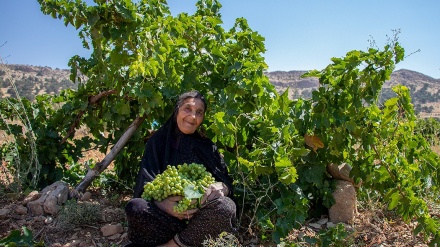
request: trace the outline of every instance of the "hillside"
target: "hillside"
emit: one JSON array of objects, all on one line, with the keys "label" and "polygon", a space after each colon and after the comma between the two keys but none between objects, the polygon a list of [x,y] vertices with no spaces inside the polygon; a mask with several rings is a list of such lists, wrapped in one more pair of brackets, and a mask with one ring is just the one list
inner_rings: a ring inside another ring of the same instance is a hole
[{"label": "hillside", "polygon": [[[45,93],[52,94],[57,94],[63,89],[70,88],[75,90],[78,86],[69,80],[70,71],[65,69],[53,69],[49,67],[34,66],[28,65],[2,65],[0,68],[0,98],[15,96],[14,90],[11,87],[11,80],[14,82],[21,97],[26,97],[32,101],[36,95]],[[388,98],[393,95],[391,87],[398,84],[404,85],[410,88],[413,102],[416,111],[422,117],[440,117],[440,79],[435,79],[418,72],[409,70],[402,69],[393,72],[389,81],[384,84],[382,92],[382,100]],[[266,73],[270,81],[276,88],[279,93],[289,90],[289,98],[310,98],[313,91],[319,86],[317,78],[300,78],[307,71],[275,71]]]},{"label": "hillside", "polygon": [[[435,79],[418,72],[404,69],[401,69],[393,72],[389,81],[386,81],[383,87],[381,95],[381,101],[394,95],[391,89],[395,85],[399,84],[407,86],[410,90],[412,99],[416,112],[420,114],[421,117],[440,117],[440,79]],[[281,93],[288,89],[290,99],[291,98],[310,98],[312,93],[318,86],[318,78],[300,78],[307,71],[276,71],[274,72],[267,72],[266,74],[273,85],[275,85],[277,91]]]},{"label": "hillside", "polygon": [[21,97],[25,97],[31,100],[33,100],[37,94],[58,94],[61,90],[69,88],[76,89],[77,85],[71,82],[69,78],[70,74],[70,70],[64,69],[62,70],[57,68],[53,69],[49,67],[34,66],[28,65],[2,65],[0,68],[0,98],[16,96],[15,92],[11,86],[11,79],[15,85]]}]

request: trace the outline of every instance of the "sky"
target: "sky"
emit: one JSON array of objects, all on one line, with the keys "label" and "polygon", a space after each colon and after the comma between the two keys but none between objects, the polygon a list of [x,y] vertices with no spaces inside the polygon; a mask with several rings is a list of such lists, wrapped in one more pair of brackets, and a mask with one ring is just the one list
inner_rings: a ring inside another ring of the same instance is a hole
[{"label": "sky", "polygon": [[[370,46],[370,40],[374,40],[378,48],[382,48],[394,34],[393,30],[400,30],[398,38],[406,53],[407,57],[395,69],[407,69],[419,72],[440,80],[440,0],[370,0],[366,1],[344,0],[220,0],[223,27],[227,30],[233,26],[236,18],[245,17],[250,27],[265,38],[266,51],[263,55],[268,66],[268,71],[281,71],[323,69],[330,64],[332,57],[342,57],[351,50],[367,50]],[[66,27],[62,21],[43,14],[37,0],[0,0],[0,58],[4,64],[22,64],[44,66],[63,69],[68,68],[68,61],[72,56],[77,55],[88,57],[91,52],[83,48],[77,30],[71,26]],[[173,14],[184,12],[192,14],[195,10],[196,0],[167,0]]]}]

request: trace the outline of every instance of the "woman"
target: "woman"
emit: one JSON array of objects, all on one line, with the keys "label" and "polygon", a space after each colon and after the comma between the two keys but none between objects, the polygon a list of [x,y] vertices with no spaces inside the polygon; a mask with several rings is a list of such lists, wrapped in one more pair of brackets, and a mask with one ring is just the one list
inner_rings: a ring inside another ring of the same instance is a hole
[{"label": "woman", "polygon": [[[180,96],[172,115],[167,121],[147,142],[134,190],[134,198],[125,207],[128,223],[128,235],[132,245],[139,246],[201,246],[204,240],[210,238],[214,239],[222,232],[233,232],[236,215],[236,206],[232,198],[232,181],[228,174],[227,168],[214,143],[207,138],[201,136],[197,129],[202,123],[207,107],[204,97],[198,91],[190,91]],[[173,212],[173,206],[182,198],[178,196],[173,196],[160,201],[147,201],[141,198],[144,184],[152,180],[166,169],[167,165],[177,166],[184,163],[196,163],[203,164],[214,177],[217,182],[209,186],[202,197],[200,208],[188,210],[182,213]]]}]

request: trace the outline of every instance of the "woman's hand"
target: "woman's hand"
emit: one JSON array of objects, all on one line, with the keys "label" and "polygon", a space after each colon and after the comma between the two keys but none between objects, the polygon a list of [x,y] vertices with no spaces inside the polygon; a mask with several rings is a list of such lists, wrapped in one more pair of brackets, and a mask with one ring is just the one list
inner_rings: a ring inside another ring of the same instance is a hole
[{"label": "woman's hand", "polygon": [[194,214],[194,213],[198,211],[198,209],[191,209],[180,213],[173,210],[173,207],[184,197],[180,196],[172,196],[160,201],[154,201],[155,205],[160,209],[168,214],[177,218],[181,220],[185,220],[185,219],[189,220]]},{"label": "woman's hand", "polygon": [[204,195],[203,195],[201,200],[201,204],[214,200],[222,196],[228,195],[229,194],[229,190],[227,186],[223,183],[221,182],[217,182],[215,183],[210,185],[205,191]]}]

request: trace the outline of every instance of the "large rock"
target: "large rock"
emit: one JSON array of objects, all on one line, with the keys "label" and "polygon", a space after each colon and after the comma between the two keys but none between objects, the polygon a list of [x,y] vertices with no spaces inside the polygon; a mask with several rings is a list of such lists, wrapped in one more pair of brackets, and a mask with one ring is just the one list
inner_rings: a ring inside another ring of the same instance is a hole
[{"label": "large rock", "polygon": [[333,194],[335,200],[335,204],[329,209],[329,217],[331,222],[336,223],[352,223],[354,219],[355,215],[357,211],[356,204],[356,192],[354,187],[352,183],[348,181],[342,180],[336,180],[336,186],[335,190]]},{"label": "large rock", "polygon": [[27,208],[28,206],[30,212],[34,215],[41,215],[45,213],[53,215],[58,213],[60,205],[64,204],[68,198],[69,188],[66,182],[58,181],[48,186],[42,190],[41,195],[37,200],[31,201],[27,203]]},{"label": "large rock", "polygon": [[349,164],[343,163],[339,165],[332,163],[327,166],[327,170],[330,175],[335,179],[343,180],[348,181],[354,183],[354,182],[353,178],[350,177],[350,173],[352,168]]},{"label": "large rock", "polygon": [[104,237],[112,236],[113,235],[122,233],[124,230],[121,224],[119,223],[114,225],[110,224],[106,225],[102,227],[101,226],[101,231]]},{"label": "large rock", "polygon": [[23,215],[27,214],[28,210],[27,208],[21,205],[16,205],[15,210],[14,208],[15,213],[17,213],[19,215]]}]

